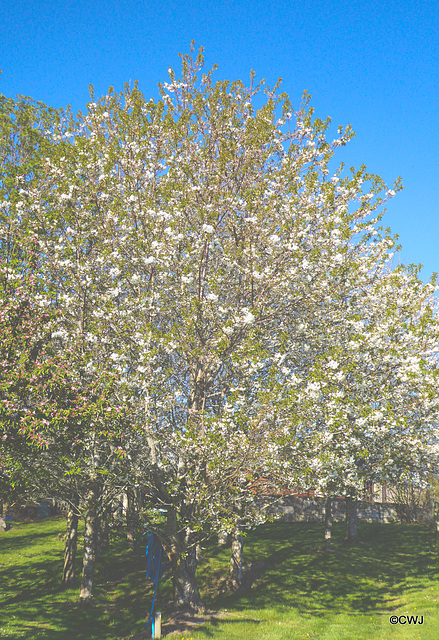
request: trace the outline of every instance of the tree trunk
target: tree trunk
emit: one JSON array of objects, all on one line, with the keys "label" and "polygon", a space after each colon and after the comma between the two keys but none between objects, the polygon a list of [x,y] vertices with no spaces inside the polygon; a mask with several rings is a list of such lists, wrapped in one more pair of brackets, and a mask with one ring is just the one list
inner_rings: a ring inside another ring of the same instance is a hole
[{"label": "tree trunk", "polygon": [[325,504],[325,523],[324,542],[324,546],[323,550],[326,552],[330,551],[332,535],[332,500],[331,496],[327,496]]},{"label": "tree trunk", "polygon": [[110,529],[108,519],[108,515],[107,513],[103,521],[101,521],[101,550],[104,551],[109,549],[109,531]]},{"label": "tree trunk", "polygon": [[82,577],[79,598],[79,602],[84,603],[91,602],[93,595],[94,560],[95,529],[96,519],[96,495],[92,488],[89,494],[85,520],[84,543],[83,566]]},{"label": "tree trunk", "polygon": [[354,545],[358,543],[357,522],[357,501],[355,495],[351,494],[352,495],[346,496],[346,524],[345,543]]},{"label": "tree trunk", "polygon": [[67,519],[67,528],[64,552],[64,562],[61,586],[66,588],[73,587],[75,582],[75,565],[77,546],[78,523],[79,519],[76,506],[74,505],[69,508]]},{"label": "tree trunk", "polygon": [[239,530],[235,530],[232,541],[231,550],[231,556],[229,568],[229,575],[232,587],[236,590],[242,586],[243,570],[243,554],[244,540]]},{"label": "tree trunk", "polygon": [[10,506],[9,503],[5,502],[2,501],[1,506],[1,511],[0,515],[6,520],[6,518],[7,518]]},{"label": "tree trunk", "polygon": [[94,556],[94,560],[96,561],[100,558],[101,552],[101,518],[96,515],[95,520],[93,527],[94,533],[94,544],[93,548]]},{"label": "tree trunk", "polygon": [[126,516],[127,534],[126,532],[127,540],[127,546],[131,549],[135,549],[135,535],[134,531],[135,525],[135,507],[134,494],[132,489],[127,489],[126,500]]},{"label": "tree trunk", "polygon": [[220,532],[218,535],[218,544],[219,546],[223,546],[227,545],[228,541],[228,536],[226,532]]},{"label": "tree trunk", "polygon": [[[188,610],[203,611],[205,608],[201,598],[196,580],[196,570],[197,566],[196,553],[196,541],[193,534],[187,530],[180,535],[175,536],[174,540],[179,543],[172,545],[171,559],[173,572],[173,594],[174,606],[176,610]],[[168,526],[173,524],[172,513],[170,519],[168,516]]]},{"label": "tree trunk", "polygon": [[174,598],[174,605],[176,609],[202,611],[204,608],[196,581],[196,568],[197,564],[196,557],[196,550],[193,546],[186,553],[184,557],[181,556],[179,560],[174,566],[174,576],[173,580]]}]

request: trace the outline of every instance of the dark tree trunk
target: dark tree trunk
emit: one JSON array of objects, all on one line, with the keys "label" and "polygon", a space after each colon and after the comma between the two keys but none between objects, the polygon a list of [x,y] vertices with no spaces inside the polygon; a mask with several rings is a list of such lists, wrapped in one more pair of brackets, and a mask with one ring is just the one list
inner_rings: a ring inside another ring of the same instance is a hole
[{"label": "dark tree trunk", "polygon": [[75,504],[69,508],[67,519],[67,529],[65,542],[63,574],[61,583],[62,587],[73,587],[75,582],[75,566],[77,546],[78,524],[79,516],[78,518],[77,507]]},{"label": "dark tree trunk", "polygon": [[94,491],[90,490],[86,512],[85,521],[84,542],[83,565],[82,577],[79,598],[80,602],[84,603],[91,602],[93,594],[94,560],[95,529],[96,519],[96,495]]},{"label": "dark tree trunk", "polygon": [[325,552],[329,552],[331,547],[332,531],[332,500],[331,496],[327,496],[325,504],[325,521],[324,544],[324,548],[323,548]]},{"label": "dark tree trunk", "polygon": [[96,515],[95,520],[93,527],[94,533],[94,544],[93,548],[94,554],[94,559],[95,561],[99,559],[101,554],[101,518]]},{"label": "dark tree trunk", "polygon": [[174,605],[177,609],[181,609],[185,610],[190,609],[197,611],[203,610],[204,608],[196,581],[196,568],[197,564],[196,557],[196,550],[194,546],[193,548],[189,549],[184,557],[180,557],[179,562],[174,565],[174,577],[173,581],[174,597]]},{"label": "dark tree trunk", "polygon": [[243,572],[243,556],[244,540],[239,530],[235,530],[232,541],[231,550],[231,556],[229,568],[229,575],[231,584],[234,589],[238,589],[242,586]]},{"label": "dark tree trunk", "polygon": [[109,549],[109,531],[110,529],[108,519],[108,513],[102,522],[101,520],[101,539],[100,537],[101,545],[101,550],[104,551]]},{"label": "dark tree trunk", "polygon": [[358,543],[357,522],[357,501],[355,496],[356,495],[352,494],[346,497],[346,522],[345,543],[353,545]]},{"label": "dark tree trunk", "polygon": [[[172,545],[171,559],[173,572],[173,594],[174,606],[176,610],[186,610],[203,611],[205,608],[201,598],[196,580],[196,570],[197,566],[196,551],[196,540],[193,534],[187,530],[179,535],[177,534],[174,539],[178,543]],[[172,526],[176,522],[171,513],[169,518],[168,514],[168,526]]]},{"label": "dark tree trunk", "polygon": [[134,494],[132,490],[128,488],[126,496],[126,509],[127,539],[127,546],[131,549],[135,549],[135,535],[134,531],[135,525],[135,505]]}]

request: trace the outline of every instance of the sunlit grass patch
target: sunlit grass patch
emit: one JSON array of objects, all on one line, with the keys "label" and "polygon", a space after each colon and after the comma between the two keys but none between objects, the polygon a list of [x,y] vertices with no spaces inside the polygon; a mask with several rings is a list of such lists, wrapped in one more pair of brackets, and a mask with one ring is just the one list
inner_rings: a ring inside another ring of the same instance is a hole
[{"label": "sunlit grass patch", "polygon": [[[343,526],[335,524],[333,552],[324,555],[321,550],[323,527],[319,524],[300,523],[286,524],[277,523],[262,526],[245,536],[245,562],[256,566],[251,585],[246,591],[232,593],[225,588],[230,549],[214,545],[207,546],[198,572],[200,588],[207,606],[218,614],[211,619],[174,637],[195,640],[293,640],[297,639],[348,640],[426,639],[439,637],[439,563],[438,544],[434,534],[425,526],[360,524],[361,545],[347,548],[342,542]],[[61,640],[120,640],[141,632],[151,605],[151,586],[146,582],[142,560],[126,548],[122,533],[113,536],[110,549],[97,563],[94,604],[88,609],[77,604],[78,589],[59,590],[62,568],[64,519],[51,518],[36,523],[14,524],[13,530],[0,534],[0,637],[16,640]],[[172,584],[170,579],[159,587],[156,609],[163,612],[164,630],[171,607]],[[391,614],[424,616],[423,625],[390,625],[389,618]],[[81,559],[78,547],[77,572],[79,583]]]}]

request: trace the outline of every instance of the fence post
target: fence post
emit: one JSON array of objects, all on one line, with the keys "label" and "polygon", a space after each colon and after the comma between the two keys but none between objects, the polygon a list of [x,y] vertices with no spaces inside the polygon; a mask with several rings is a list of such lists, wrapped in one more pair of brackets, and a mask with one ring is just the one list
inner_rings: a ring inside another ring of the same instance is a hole
[{"label": "fence post", "polygon": [[153,640],[160,639],[161,637],[161,612],[156,612],[154,617],[153,626],[153,631],[152,636]]}]

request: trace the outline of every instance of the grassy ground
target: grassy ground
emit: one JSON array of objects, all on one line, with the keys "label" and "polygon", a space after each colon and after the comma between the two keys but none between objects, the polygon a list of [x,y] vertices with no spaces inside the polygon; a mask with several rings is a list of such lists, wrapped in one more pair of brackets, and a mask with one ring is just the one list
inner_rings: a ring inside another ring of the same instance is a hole
[{"label": "grassy ground", "polygon": [[[353,549],[337,542],[328,557],[320,552],[322,525],[296,523],[264,525],[247,536],[245,548],[246,560],[255,563],[252,587],[242,593],[231,593],[223,590],[228,561],[228,549],[207,549],[199,570],[199,582],[205,602],[212,609],[224,612],[215,619],[177,637],[196,640],[358,640],[436,640],[439,636],[439,552],[437,539],[428,528],[421,526],[362,524],[359,529],[362,544]],[[77,605],[78,590],[59,591],[63,543],[58,534],[64,530],[64,520],[51,518],[37,523],[15,524],[13,529],[0,535],[0,638],[19,640],[112,640],[123,638],[142,631],[145,612],[151,605],[151,593],[145,579],[141,560],[125,549],[122,538],[113,539],[110,551],[99,561],[96,579],[95,604],[87,611]],[[164,618],[170,606],[171,586],[169,580],[161,585],[156,609],[164,611]],[[390,615],[424,615],[424,624],[391,625],[389,620]],[[335,525],[335,537],[342,539],[342,526]]]}]

